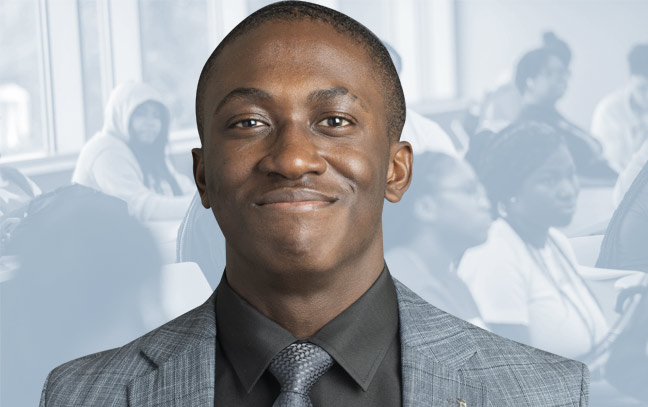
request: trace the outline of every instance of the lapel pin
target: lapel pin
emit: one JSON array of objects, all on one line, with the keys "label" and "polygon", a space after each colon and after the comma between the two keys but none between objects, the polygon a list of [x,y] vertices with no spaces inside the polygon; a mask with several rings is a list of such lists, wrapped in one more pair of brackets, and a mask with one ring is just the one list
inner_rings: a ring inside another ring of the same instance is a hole
[{"label": "lapel pin", "polygon": [[468,405],[466,401],[461,398],[453,399],[451,398],[447,399],[447,400],[449,404],[458,407],[468,407]]}]

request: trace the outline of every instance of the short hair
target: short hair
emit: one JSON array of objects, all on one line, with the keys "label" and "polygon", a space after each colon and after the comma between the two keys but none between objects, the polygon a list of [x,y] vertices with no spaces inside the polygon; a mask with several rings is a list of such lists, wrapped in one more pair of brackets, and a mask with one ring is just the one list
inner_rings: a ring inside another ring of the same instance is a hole
[{"label": "short hair", "polygon": [[382,43],[385,47],[389,53],[393,63],[400,76],[400,74],[402,70],[402,59],[400,55],[396,49],[389,43],[388,42],[383,40]]},{"label": "short hair", "polygon": [[552,32],[547,32],[543,34],[543,47],[535,49],[524,54],[517,64],[515,76],[515,84],[517,89],[522,93],[526,90],[527,79],[537,77],[546,66],[551,56],[554,56],[561,60],[565,66],[569,66],[571,59],[571,51],[566,42],[560,39]]},{"label": "short hair", "polygon": [[630,72],[633,75],[637,75],[642,76],[648,78],[648,44],[638,44],[633,47],[628,56],[628,60]]},{"label": "short hair", "polygon": [[214,69],[216,60],[225,47],[237,38],[270,21],[294,21],[308,19],[325,23],[363,46],[373,60],[375,70],[380,76],[383,95],[387,112],[387,128],[389,137],[395,140],[399,139],[405,121],[406,109],[404,95],[397,71],[387,50],[375,34],[363,25],[345,14],[329,8],[312,3],[297,1],[284,1],[271,4],[256,11],[239,23],[219,44],[207,60],[203,68],[198,82],[196,98],[196,117],[199,135],[202,143],[204,135],[203,127],[206,89],[211,77],[215,75]]},{"label": "short hair", "polygon": [[503,203],[516,194],[530,174],[542,165],[550,155],[562,146],[566,146],[563,136],[550,126],[540,123],[527,121],[513,124],[496,134],[492,133],[485,134],[476,151],[469,151],[466,156],[486,190],[495,211],[498,203]]}]

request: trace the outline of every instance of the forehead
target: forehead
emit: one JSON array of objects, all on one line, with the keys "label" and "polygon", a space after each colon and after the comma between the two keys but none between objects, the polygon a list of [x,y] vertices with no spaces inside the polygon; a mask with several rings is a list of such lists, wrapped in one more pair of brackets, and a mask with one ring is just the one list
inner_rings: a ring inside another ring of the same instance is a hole
[{"label": "forehead", "polygon": [[547,60],[544,66],[545,70],[564,70],[567,68],[561,59],[555,55],[550,55]]},{"label": "forehead", "polygon": [[376,72],[374,59],[370,55],[366,46],[349,34],[339,32],[328,24],[315,20],[301,19],[292,21],[276,20],[265,22],[237,37],[224,47],[214,64],[214,72],[206,90],[206,114],[214,108],[213,104],[218,94],[225,94],[235,88],[243,86],[274,85],[280,86],[301,83],[305,87],[343,87],[349,89],[350,93],[369,99],[381,98],[381,82]]},{"label": "forehead", "polygon": [[574,164],[570,153],[567,147],[562,143],[557,149],[550,153],[544,161],[533,171],[531,175],[543,174],[547,172],[562,171],[568,170],[572,168]]}]

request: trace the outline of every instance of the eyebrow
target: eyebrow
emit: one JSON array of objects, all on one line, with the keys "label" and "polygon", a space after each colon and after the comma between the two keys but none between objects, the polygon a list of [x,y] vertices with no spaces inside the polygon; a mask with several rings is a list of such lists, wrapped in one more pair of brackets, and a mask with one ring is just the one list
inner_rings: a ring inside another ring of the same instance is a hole
[{"label": "eyebrow", "polygon": [[328,89],[324,89],[318,90],[311,92],[308,96],[308,102],[317,102],[322,103],[329,102],[341,96],[349,96],[353,102],[359,102],[360,106],[367,112],[367,109],[359,98],[354,94],[350,94],[348,88],[340,86]]},{"label": "eyebrow", "polygon": [[[214,110],[213,115],[215,115],[228,103],[234,100],[256,100],[260,99],[264,101],[269,101],[273,99],[272,94],[257,88],[236,88],[223,97]],[[358,102],[365,112],[367,109],[360,99],[355,94],[350,94],[348,88],[340,86],[331,88],[316,90],[309,93],[307,100],[310,102],[317,102],[322,103],[331,101],[342,96],[347,96],[354,102]]]},{"label": "eyebrow", "polygon": [[237,99],[242,100],[255,100],[260,99],[266,101],[272,99],[272,96],[267,92],[257,88],[236,88],[223,97],[214,110],[213,115],[216,115],[223,106],[232,101]]}]

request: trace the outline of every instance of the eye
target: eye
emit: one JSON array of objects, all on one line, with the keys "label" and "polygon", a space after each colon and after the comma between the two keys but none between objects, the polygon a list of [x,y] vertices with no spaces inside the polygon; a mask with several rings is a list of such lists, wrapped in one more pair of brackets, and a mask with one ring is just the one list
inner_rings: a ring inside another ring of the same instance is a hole
[{"label": "eye", "polygon": [[232,127],[246,128],[250,128],[263,126],[266,124],[256,119],[245,119],[237,122],[232,125]]},{"label": "eye", "polygon": [[350,120],[345,118],[341,116],[331,116],[319,122],[318,124],[321,125],[328,127],[341,127],[348,126],[353,124]]},{"label": "eye", "polygon": [[547,186],[553,186],[560,182],[560,177],[556,176],[546,176],[548,177],[541,178],[540,181],[541,184]]}]

